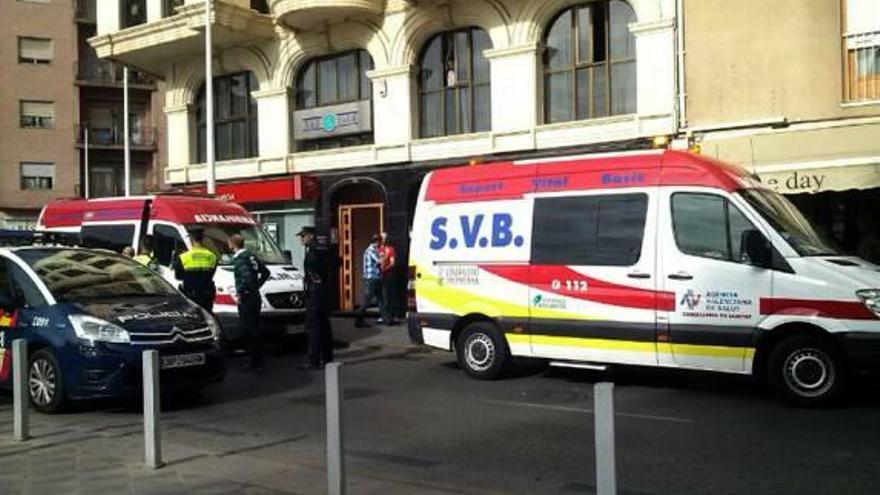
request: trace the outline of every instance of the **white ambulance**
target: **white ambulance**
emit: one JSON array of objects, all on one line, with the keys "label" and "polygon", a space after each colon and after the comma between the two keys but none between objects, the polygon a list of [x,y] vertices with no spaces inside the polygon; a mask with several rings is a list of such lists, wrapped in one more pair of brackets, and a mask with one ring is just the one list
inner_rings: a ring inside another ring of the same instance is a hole
[{"label": "white ambulance", "polygon": [[223,327],[223,336],[226,341],[240,341],[244,339],[244,330],[239,326],[232,260],[227,244],[229,237],[236,233],[244,237],[247,248],[254,252],[269,268],[271,277],[261,290],[262,299],[261,328],[264,333],[285,334],[303,333],[305,300],[302,275],[290,262],[274,241],[243,207],[235,203],[205,196],[161,194],[152,196],[122,198],[58,200],[45,206],[38,221],[38,231],[78,234],[84,247],[108,249],[119,253],[128,245],[138,250],[146,236],[152,237],[154,252],[161,274],[175,286],[179,285],[171,268],[174,255],[191,248],[190,231],[195,228],[203,229],[205,246],[218,254],[219,266],[214,279],[217,290],[213,311]]},{"label": "white ambulance", "polygon": [[880,268],[863,260],[841,254],[819,236],[788,199],[764,187],[743,169],[683,151],[647,151],[492,164],[438,170],[426,176],[420,193],[411,244],[410,335],[417,342],[455,352],[462,368],[471,376],[484,379],[496,378],[513,356],[542,358],[562,367],[599,363],[696,369],[765,376],[774,389],[793,402],[807,404],[826,402],[839,394],[848,376],[880,369]]}]

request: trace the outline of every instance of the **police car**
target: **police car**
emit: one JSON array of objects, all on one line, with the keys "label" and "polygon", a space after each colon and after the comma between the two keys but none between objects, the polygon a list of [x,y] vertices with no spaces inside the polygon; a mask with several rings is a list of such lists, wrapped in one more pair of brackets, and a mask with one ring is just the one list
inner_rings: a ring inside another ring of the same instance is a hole
[{"label": "police car", "polygon": [[159,350],[162,386],[200,387],[223,379],[225,368],[219,345],[219,326],[215,318],[184,297],[159,275],[128,258],[109,252],[65,247],[33,246],[0,249],[0,389],[12,386],[12,341],[25,338],[28,345],[27,377],[30,400],[35,409],[47,413],[58,412],[70,400],[131,396],[141,391],[142,351],[152,349]]}]

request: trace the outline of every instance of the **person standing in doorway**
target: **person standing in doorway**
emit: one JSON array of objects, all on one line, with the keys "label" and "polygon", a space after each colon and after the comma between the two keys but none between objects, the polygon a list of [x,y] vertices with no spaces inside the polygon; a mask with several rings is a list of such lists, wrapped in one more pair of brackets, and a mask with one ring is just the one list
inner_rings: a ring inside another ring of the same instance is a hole
[{"label": "person standing in doorway", "polygon": [[248,340],[250,351],[250,363],[244,367],[248,370],[262,371],[265,363],[262,334],[260,328],[260,316],[262,304],[260,289],[270,277],[270,272],[258,257],[244,248],[244,239],[240,234],[235,234],[229,238],[228,247],[234,253],[233,264],[236,291],[238,302],[239,323],[245,330]]},{"label": "person standing in doorway", "polygon": [[370,243],[364,252],[363,259],[363,289],[364,293],[362,306],[360,308],[357,315],[356,322],[356,327],[369,327],[365,320],[368,307],[376,300],[380,309],[380,318],[378,322],[380,324],[384,323],[382,311],[382,294],[381,263],[379,251],[380,236],[374,235],[371,239]]},{"label": "person standing in doorway", "polygon": [[215,253],[203,245],[204,233],[203,229],[197,228],[189,232],[192,245],[191,249],[179,255],[174,261],[174,270],[176,278],[182,281],[182,292],[194,302],[208,311],[212,313],[216,290],[214,282],[214,277],[217,267],[218,261]]},{"label": "person standing in doorway", "polygon": [[382,280],[381,285],[382,295],[380,303],[380,313],[385,324],[390,326],[396,324],[392,310],[392,301],[391,303],[392,287],[391,279],[396,263],[396,251],[393,245],[388,242],[388,233],[384,231],[381,235],[379,250],[381,278]]},{"label": "person standing in doorway", "polygon": [[308,352],[309,362],[299,367],[303,370],[318,370],[333,360],[333,340],[328,308],[330,273],[329,275],[329,256],[326,247],[317,242],[314,228],[307,226],[302,228],[298,235],[305,249],[304,262],[304,280],[306,295],[306,328],[308,343]]}]

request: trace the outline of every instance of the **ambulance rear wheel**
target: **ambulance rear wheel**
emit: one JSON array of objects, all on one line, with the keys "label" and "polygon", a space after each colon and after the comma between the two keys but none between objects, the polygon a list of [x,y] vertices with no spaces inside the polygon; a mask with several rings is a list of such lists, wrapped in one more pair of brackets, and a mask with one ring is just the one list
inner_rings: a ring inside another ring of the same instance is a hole
[{"label": "ambulance rear wheel", "polygon": [[30,357],[27,375],[29,399],[34,409],[47,414],[59,413],[63,408],[65,399],[60,365],[52,352],[47,349],[42,349],[37,351]]},{"label": "ambulance rear wheel", "polygon": [[845,371],[842,361],[832,347],[823,339],[810,335],[797,335],[781,341],[771,353],[768,371],[768,381],[775,392],[788,402],[796,405],[811,406],[826,404],[834,400],[842,390],[845,377]]},{"label": "ambulance rear wheel", "polygon": [[491,380],[497,378],[504,370],[510,355],[506,342],[496,327],[490,323],[480,322],[467,326],[458,337],[456,344],[456,351],[458,362],[465,372],[471,377],[483,380]]}]

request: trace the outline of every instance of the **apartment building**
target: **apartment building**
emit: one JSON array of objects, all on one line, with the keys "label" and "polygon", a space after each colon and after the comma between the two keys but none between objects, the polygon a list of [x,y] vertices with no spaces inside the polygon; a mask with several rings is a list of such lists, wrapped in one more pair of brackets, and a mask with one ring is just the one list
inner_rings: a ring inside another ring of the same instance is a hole
[{"label": "apartment building", "polygon": [[[390,0],[214,0],[211,14],[218,192],[235,198],[257,213],[287,249],[296,249],[296,226],[314,221],[340,254],[339,307],[350,308],[360,299],[360,254],[374,232],[386,230],[405,262],[414,204],[422,176],[433,168],[463,163],[507,159],[526,160],[549,156],[650,147],[654,137],[675,135],[676,131],[675,0],[456,0],[434,1]],[[98,11],[98,35],[90,41],[99,55],[165,78],[169,162],[163,177],[169,185],[200,188],[206,179],[204,0],[105,0]],[[129,24],[121,14],[134,5],[145,10],[144,23]],[[395,281],[402,297],[406,263],[402,263]]]},{"label": "apartment building", "polygon": [[[85,196],[100,197],[123,194],[122,68],[114,63],[98,59],[93,48],[85,41],[96,32],[96,0],[0,0],[0,13],[5,29],[0,38],[0,58],[4,67],[0,74],[0,170],[6,179],[0,182],[0,228],[24,229],[33,227],[42,205],[56,198]],[[160,140],[162,97],[153,78],[133,71],[131,79],[132,192],[143,192],[162,187],[161,176],[155,172],[163,165]]]},{"label": "apartment building", "polygon": [[768,15],[768,3],[760,0],[691,0],[684,3],[686,101],[682,133],[701,146],[702,153],[745,165],[759,175],[764,183],[789,196],[818,228],[846,252],[855,253],[880,264],[880,217],[875,213],[880,202],[880,0],[778,0],[772,3],[772,15]]},{"label": "apartment building", "polygon": [[42,205],[56,197],[76,195],[79,174],[74,131],[79,115],[73,68],[77,57],[73,2],[67,1],[34,1],[0,0],[0,11],[4,27],[0,40],[0,58],[3,68],[0,73],[0,171],[5,179],[0,182],[0,228],[25,228],[32,226]]}]

